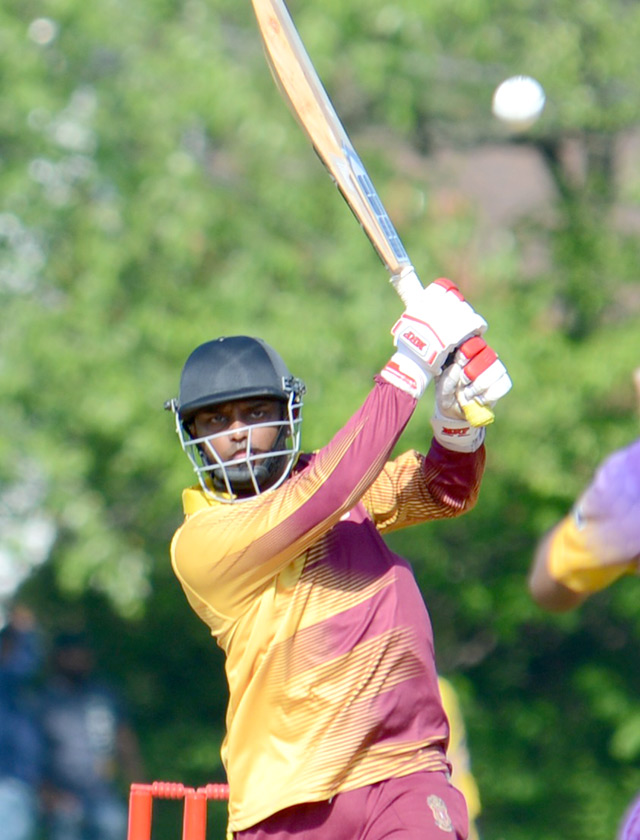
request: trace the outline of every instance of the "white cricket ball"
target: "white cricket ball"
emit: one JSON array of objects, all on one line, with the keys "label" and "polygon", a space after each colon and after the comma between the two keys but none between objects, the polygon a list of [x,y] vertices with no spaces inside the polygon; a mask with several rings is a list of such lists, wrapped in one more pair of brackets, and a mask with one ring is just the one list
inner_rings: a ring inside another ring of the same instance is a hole
[{"label": "white cricket ball", "polygon": [[494,115],[512,131],[522,131],[532,126],[540,116],[544,108],[546,97],[543,89],[539,82],[529,76],[519,75],[508,78],[499,85],[494,92],[492,102],[492,110]]}]

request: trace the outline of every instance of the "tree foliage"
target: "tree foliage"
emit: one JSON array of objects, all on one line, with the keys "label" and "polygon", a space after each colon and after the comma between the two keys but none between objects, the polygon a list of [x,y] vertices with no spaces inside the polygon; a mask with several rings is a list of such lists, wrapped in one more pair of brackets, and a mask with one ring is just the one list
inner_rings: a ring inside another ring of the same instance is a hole
[{"label": "tree foliage", "polygon": [[[125,680],[141,734],[150,775],[198,783],[221,776],[218,754],[226,692],[219,655],[186,604],[168,566],[168,542],[180,519],[180,489],[192,479],[162,404],[176,392],[180,366],[193,346],[218,334],[258,334],[278,347],[307,385],[305,446],[320,447],[357,406],[390,352],[389,327],[400,310],[383,270],[280,99],[266,68],[250,5],[231,0],[5,0],[0,11],[0,307],[0,385],[3,396],[0,446],[1,558],[19,569],[44,560],[22,589],[50,630],[80,615],[92,622],[104,665]],[[291,2],[290,7],[309,50],[424,279],[452,275],[491,324],[489,338],[509,367],[515,385],[488,434],[488,468],[479,505],[468,517],[396,535],[393,546],[412,559],[435,625],[439,664],[460,689],[483,803],[482,832],[495,840],[609,840],[629,798],[640,785],[640,685],[632,662],[640,639],[636,580],[623,581],[569,617],[542,615],[526,594],[526,576],[535,541],[569,506],[603,456],[637,435],[636,401],[630,375],[638,360],[638,209],[640,182],[621,154],[638,123],[640,7],[625,0],[545,3],[540,0],[375,3]],[[447,148],[467,155],[486,144],[524,147],[543,161],[553,190],[543,214],[512,219],[479,250],[477,209],[463,197],[446,204],[438,196],[437,154]],[[524,137],[510,137],[490,118],[489,103],[496,83],[514,73],[531,73],[544,84],[549,101],[542,121]],[[429,399],[406,431],[403,446],[425,447],[429,439]],[[545,256],[532,268],[527,257],[532,244]]]}]

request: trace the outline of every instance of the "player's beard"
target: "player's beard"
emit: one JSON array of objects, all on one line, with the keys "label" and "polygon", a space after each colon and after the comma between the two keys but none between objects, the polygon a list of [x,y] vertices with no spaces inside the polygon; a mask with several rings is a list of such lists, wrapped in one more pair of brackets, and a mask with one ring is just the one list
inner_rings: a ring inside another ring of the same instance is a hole
[{"label": "player's beard", "polygon": [[[227,481],[234,494],[241,496],[254,495],[256,491],[256,483],[261,493],[270,488],[281,476],[287,465],[287,454],[275,455],[265,452],[262,459],[249,462],[239,459],[237,464],[227,462],[223,465],[218,464],[212,465],[211,478],[214,489],[219,492],[228,492]],[[283,448],[288,432],[287,426],[282,426],[272,448],[274,452]]]}]

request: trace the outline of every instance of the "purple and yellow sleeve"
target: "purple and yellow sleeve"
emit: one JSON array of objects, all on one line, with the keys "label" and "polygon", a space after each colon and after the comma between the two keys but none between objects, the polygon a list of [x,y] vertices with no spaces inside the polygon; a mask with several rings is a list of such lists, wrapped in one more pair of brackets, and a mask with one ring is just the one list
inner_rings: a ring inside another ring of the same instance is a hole
[{"label": "purple and yellow sleeve", "polygon": [[553,578],[575,592],[585,594],[597,592],[624,575],[637,573],[640,556],[640,439],[632,445],[613,454],[602,463],[590,485],[577,502],[572,513],[559,524],[552,537],[549,550],[548,571]]},{"label": "purple and yellow sleeve", "polygon": [[637,562],[622,562],[603,566],[600,556],[589,549],[586,542],[584,530],[579,528],[574,515],[568,515],[559,525],[553,534],[549,548],[547,567],[552,578],[574,592],[586,595],[600,591],[622,576],[635,573],[637,569]]}]

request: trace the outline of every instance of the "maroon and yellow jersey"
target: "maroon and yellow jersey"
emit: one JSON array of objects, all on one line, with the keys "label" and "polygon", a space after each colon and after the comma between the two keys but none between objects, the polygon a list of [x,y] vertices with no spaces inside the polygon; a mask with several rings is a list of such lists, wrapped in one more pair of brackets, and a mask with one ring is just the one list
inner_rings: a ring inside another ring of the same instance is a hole
[{"label": "maroon and yellow jersey", "polygon": [[430,620],[409,564],[389,550],[380,534],[428,520],[459,515],[474,506],[484,465],[484,448],[472,454],[447,451],[434,441],[427,456],[411,451],[389,461],[392,450],[416,407],[412,397],[379,378],[362,407],[324,449],[301,457],[291,477],[279,488],[231,505],[209,498],[199,487],[184,491],[185,519],[172,541],[172,565],[190,603],[225,652],[229,699],[222,755],[230,786],[230,829],[240,831],[293,804],[329,799],[336,793],[424,769],[445,770],[448,727],[438,688]]}]

